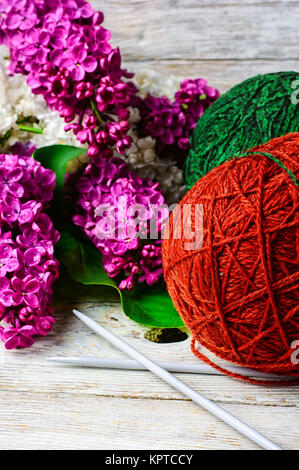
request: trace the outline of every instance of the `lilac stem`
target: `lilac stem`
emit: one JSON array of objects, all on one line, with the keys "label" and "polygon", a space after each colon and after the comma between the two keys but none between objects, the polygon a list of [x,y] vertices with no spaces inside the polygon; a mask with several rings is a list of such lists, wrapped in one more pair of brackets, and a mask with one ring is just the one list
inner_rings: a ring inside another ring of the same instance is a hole
[{"label": "lilac stem", "polygon": [[100,114],[93,99],[90,98],[90,102],[92,109],[96,116],[100,124],[104,124],[104,122],[100,115]]}]

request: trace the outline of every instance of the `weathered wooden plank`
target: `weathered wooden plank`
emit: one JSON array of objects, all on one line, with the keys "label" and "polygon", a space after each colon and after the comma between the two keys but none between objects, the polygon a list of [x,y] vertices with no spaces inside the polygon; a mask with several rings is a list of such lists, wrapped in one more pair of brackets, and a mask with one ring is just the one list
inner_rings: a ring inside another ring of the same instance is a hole
[{"label": "weathered wooden plank", "polygon": [[[151,4],[153,8],[158,8],[162,6],[164,8],[170,8],[178,6],[178,5],[183,8],[190,8],[206,6],[211,7],[211,5],[214,7],[222,6],[237,5],[240,7],[250,4],[270,4],[274,6],[278,4],[282,4],[286,5],[294,3],[299,0],[241,0],[171,0],[152,0]],[[145,3],[145,0],[130,0],[130,3],[126,0],[106,0],[105,5],[106,3],[109,7],[118,8],[128,8],[128,6],[138,6],[141,4]],[[100,10],[104,8],[104,2],[101,0],[91,0],[90,3],[96,8]]]},{"label": "weathered wooden plank", "polygon": [[93,5],[98,6],[106,15],[105,25],[112,31],[112,44],[120,46],[125,60],[133,60],[152,59],[156,60],[175,59],[193,60],[202,59],[259,59],[263,58],[272,59],[282,58],[289,59],[299,58],[298,41],[299,6],[298,2],[266,2],[255,4],[243,2],[214,5],[214,1],[204,5],[199,2],[188,2],[188,7],[182,2],[172,2],[165,0],[151,2],[137,2],[109,1],[105,3],[94,1]]},{"label": "weathered wooden plank", "polygon": [[[48,394],[50,400],[56,392],[66,392],[73,395],[77,394],[114,397],[149,398],[165,400],[187,400],[162,381],[149,373],[140,371],[124,371],[65,367],[46,362],[46,357],[58,355],[97,355],[101,357],[125,357],[104,340],[100,338],[87,328],[71,313],[71,309],[64,303],[56,306],[57,327],[52,335],[40,340],[29,350],[10,351],[0,350],[0,363],[5,364],[0,374],[0,391],[22,392],[38,391]],[[196,390],[213,400],[225,403],[287,407],[298,407],[298,387],[277,387],[273,388],[256,386],[227,377],[186,374],[177,375]],[[156,344],[145,340],[143,336],[145,328],[127,320],[123,314],[118,303],[105,303],[95,306],[85,302],[76,305],[116,334],[125,338],[129,343],[155,360],[173,360],[189,362],[198,362],[190,350],[189,340],[180,343]]]},{"label": "weathered wooden plank", "polygon": [[[255,449],[255,445],[205,411],[190,402],[183,402],[179,404],[175,401],[103,398],[78,394],[72,395],[59,392],[51,396],[36,391],[31,393],[17,392],[13,394],[2,392],[3,407],[1,413],[0,436],[0,449],[42,449],[198,449]],[[291,414],[286,408],[236,405],[225,405],[226,409],[287,449],[298,449],[298,437],[293,430],[297,425],[299,412],[294,410]]]},{"label": "weathered wooden plank", "polygon": [[[2,384],[0,388],[0,397],[3,392],[11,392],[13,400],[14,392],[30,393],[32,391],[37,391],[45,393],[51,401],[56,393],[68,393],[73,396],[79,394],[89,396],[121,398],[172,400],[187,401],[186,398],[157,378],[146,372],[138,371],[124,371],[97,369],[97,370],[85,368],[81,369],[64,366],[58,366],[47,363],[45,361],[32,359],[33,365],[28,362],[21,362],[5,365],[5,371],[0,375]],[[255,386],[225,377],[189,374],[176,374],[179,378],[199,392],[204,394],[208,398],[219,403],[270,406],[289,408],[290,412],[298,407],[298,387],[280,387],[272,388]],[[294,431],[299,436],[298,426]]]}]

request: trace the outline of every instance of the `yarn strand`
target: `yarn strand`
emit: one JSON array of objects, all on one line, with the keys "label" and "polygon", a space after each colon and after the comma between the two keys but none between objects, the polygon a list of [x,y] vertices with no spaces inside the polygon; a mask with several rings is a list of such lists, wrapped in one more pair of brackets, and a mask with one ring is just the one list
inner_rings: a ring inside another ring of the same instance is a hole
[{"label": "yarn strand", "polygon": [[286,172],[293,181],[295,185],[299,187],[299,181],[296,177],[292,172],[292,171],[287,168],[280,160],[271,154],[270,153],[262,152],[246,152],[241,154],[237,155],[237,158],[240,158],[248,156],[258,156],[260,155],[265,156],[276,163],[277,164]]}]

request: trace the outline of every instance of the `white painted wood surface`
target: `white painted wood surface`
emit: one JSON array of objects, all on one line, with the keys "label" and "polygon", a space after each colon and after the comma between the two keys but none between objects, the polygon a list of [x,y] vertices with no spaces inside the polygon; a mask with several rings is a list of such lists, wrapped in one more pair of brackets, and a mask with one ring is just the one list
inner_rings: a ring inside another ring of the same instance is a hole
[{"label": "white painted wood surface", "polygon": [[[134,346],[156,360],[175,360],[196,361],[189,350],[189,341],[174,344],[162,345],[150,343],[143,336],[146,329],[131,322],[124,317],[116,297],[112,295],[107,302],[107,291],[101,288],[83,288],[72,285],[67,288],[58,287],[56,294],[56,311],[57,323],[53,334],[36,342],[32,349],[8,352],[0,348],[0,449],[239,449],[255,449],[255,445],[180,395],[158,379],[146,372],[85,369],[57,366],[46,361],[47,356],[62,355],[101,355],[105,357],[122,357],[120,353],[92,333],[71,314],[72,308],[77,307],[128,340]],[[254,74],[282,70],[299,70],[299,0],[181,0],[96,0],[91,3],[106,14],[105,26],[112,30],[113,44],[120,46],[126,64],[131,70],[145,67],[152,68],[166,77],[169,73],[187,77],[203,76],[223,92],[236,83]],[[181,379],[257,429],[286,449],[299,449],[299,424],[298,387],[284,387],[268,388],[251,385],[227,377],[180,374]]]}]

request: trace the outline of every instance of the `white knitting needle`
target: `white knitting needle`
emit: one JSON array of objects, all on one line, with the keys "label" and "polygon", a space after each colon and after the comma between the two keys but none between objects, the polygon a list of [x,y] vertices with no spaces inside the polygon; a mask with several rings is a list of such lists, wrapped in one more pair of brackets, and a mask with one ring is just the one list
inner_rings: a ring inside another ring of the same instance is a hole
[{"label": "white knitting needle", "polygon": [[186,396],[205,409],[222,420],[236,430],[266,450],[282,450],[279,446],[223,409],[219,406],[206,398],[200,394],[152,361],[101,325],[77,310],[73,310],[73,313],[80,319],[90,328],[131,357]]},{"label": "white knitting needle", "polygon": [[[47,358],[48,361],[58,363],[82,367],[106,368],[130,370],[147,370],[147,368],[134,360],[115,358],[106,358],[82,356],[78,357],[74,356],[64,357],[51,357]],[[206,364],[177,362],[157,362],[156,364],[170,372],[201,374],[218,375],[222,375],[224,374],[213,367]],[[240,374],[249,377],[255,377],[267,379],[279,379],[283,378],[287,379],[292,377],[290,377],[273,374],[265,373],[248,368],[237,366],[230,366],[228,370],[234,373]]]}]

